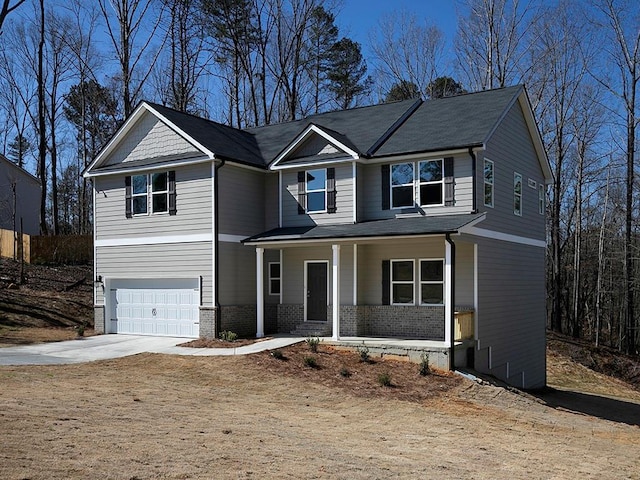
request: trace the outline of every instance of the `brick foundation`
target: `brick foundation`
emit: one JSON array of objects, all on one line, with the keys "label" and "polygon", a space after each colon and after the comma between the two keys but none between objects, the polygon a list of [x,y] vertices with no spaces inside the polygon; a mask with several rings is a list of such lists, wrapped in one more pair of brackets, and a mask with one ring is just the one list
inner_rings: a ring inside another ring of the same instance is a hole
[{"label": "brick foundation", "polygon": [[94,331],[101,334],[105,332],[105,310],[104,306],[100,305],[96,305],[94,308]]},{"label": "brick foundation", "polygon": [[214,307],[205,307],[201,306],[199,310],[199,334],[201,338],[213,339],[215,336],[216,308]]}]

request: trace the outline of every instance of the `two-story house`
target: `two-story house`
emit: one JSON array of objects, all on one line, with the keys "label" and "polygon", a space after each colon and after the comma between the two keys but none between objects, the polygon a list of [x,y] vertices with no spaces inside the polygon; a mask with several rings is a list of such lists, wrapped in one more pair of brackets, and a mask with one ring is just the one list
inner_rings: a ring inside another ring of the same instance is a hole
[{"label": "two-story house", "polygon": [[552,176],[524,87],[519,86],[429,101],[411,100],[316,115],[299,121],[241,130],[149,103],[141,103],[84,174],[94,183],[95,227],[95,326],[99,332],[211,337],[223,330],[258,336],[274,332],[288,333],[310,325],[334,337],[371,337],[428,339],[454,345],[457,314],[470,313],[474,367],[520,387],[533,388],[545,385],[545,186]]}]

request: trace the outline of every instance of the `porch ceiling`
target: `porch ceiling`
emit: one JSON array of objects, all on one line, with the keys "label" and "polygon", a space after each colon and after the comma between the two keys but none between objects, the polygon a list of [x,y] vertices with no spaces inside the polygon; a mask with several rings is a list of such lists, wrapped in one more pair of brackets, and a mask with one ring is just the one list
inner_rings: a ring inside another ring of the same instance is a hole
[{"label": "porch ceiling", "polygon": [[458,233],[460,228],[483,221],[485,213],[437,216],[422,216],[398,218],[339,225],[316,225],[300,227],[292,227],[276,228],[248,238],[242,242],[248,245],[256,245],[277,243],[282,242],[293,243],[323,240],[332,240],[336,241],[345,240],[416,236],[426,236]]}]

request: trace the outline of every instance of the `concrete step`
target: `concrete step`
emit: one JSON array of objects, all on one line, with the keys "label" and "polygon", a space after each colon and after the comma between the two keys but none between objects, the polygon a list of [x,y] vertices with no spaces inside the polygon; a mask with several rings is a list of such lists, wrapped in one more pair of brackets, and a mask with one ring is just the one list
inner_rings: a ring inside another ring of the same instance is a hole
[{"label": "concrete step", "polygon": [[320,322],[308,321],[297,325],[295,329],[290,333],[293,335],[303,337],[316,337],[331,336],[332,331],[332,327],[331,323],[327,322]]}]

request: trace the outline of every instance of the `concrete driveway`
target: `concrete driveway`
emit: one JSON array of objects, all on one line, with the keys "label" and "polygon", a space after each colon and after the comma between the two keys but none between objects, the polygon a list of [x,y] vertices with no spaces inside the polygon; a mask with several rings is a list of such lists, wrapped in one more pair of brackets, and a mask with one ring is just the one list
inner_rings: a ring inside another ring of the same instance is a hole
[{"label": "concrete driveway", "polygon": [[261,351],[281,348],[305,340],[300,337],[278,337],[235,348],[197,348],[179,347],[178,344],[188,342],[190,339],[171,337],[160,337],[113,334],[79,338],[75,340],[16,347],[0,348],[0,365],[47,365],[79,363],[123,357],[146,352],[155,353],[198,356],[231,355],[240,355],[254,353]]}]

